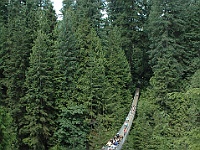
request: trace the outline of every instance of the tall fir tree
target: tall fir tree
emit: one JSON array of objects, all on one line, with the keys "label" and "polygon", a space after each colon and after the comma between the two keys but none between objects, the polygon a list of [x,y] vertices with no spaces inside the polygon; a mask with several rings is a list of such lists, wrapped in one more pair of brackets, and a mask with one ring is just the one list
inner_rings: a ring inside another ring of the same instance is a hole
[{"label": "tall fir tree", "polygon": [[[52,50],[52,42],[49,38],[48,34],[41,30],[39,30],[38,33],[37,38],[35,41],[30,58],[30,66],[28,69],[26,76],[26,80],[25,85],[27,89],[26,95],[21,99],[21,104],[23,109],[24,107],[25,112],[21,121],[21,126],[20,133],[23,137],[23,141],[27,146],[28,149],[35,149],[33,150],[39,149],[44,150],[49,148],[51,144],[50,141],[54,131],[55,117],[54,119],[55,113],[55,107],[54,84],[54,73],[53,60],[54,53]],[[44,15],[40,15],[40,21],[41,29],[49,25],[42,22],[46,19]]]},{"label": "tall fir tree", "polygon": [[1,106],[0,107],[0,149],[3,150],[7,150],[14,149],[13,145],[14,145],[16,139],[16,135],[14,132],[13,133],[11,129],[12,123],[12,118],[9,113],[6,112],[6,109]]},{"label": "tall fir tree", "polygon": [[[107,44],[105,45],[106,55],[106,65],[105,63],[106,71],[106,76],[110,84],[110,95],[109,99],[106,103],[106,112],[107,120],[105,120],[105,125],[107,129],[112,129],[113,132],[109,133],[114,135],[113,131],[114,132],[116,133],[119,129],[120,125],[123,123],[124,119],[127,114],[129,109],[128,109],[131,105],[132,100],[132,96],[131,91],[133,90],[132,83],[130,67],[128,61],[127,61],[125,53],[122,48],[121,33],[119,29],[119,27],[110,25],[112,26],[109,27],[108,35],[106,39],[107,40]],[[107,135],[106,132],[105,135]]]},{"label": "tall fir tree", "polygon": [[[108,38],[108,48],[106,54],[107,63],[106,64],[106,75],[110,84],[111,84],[112,92],[112,99],[110,103],[109,102],[110,108],[109,107],[108,110],[112,108],[112,111],[116,112],[120,114],[124,114],[125,115],[127,113],[122,113],[127,111],[123,110],[130,106],[132,100],[130,92],[131,90],[131,81],[130,67],[127,60],[124,52],[122,49],[122,43],[121,38],[120,31],[118,31],[118,27],[112,27],[114,28],[110,30]],[[124,118],[124,116],[119,117],[119,115],[117,115],[120,119]],[[120,105],[113,106],[115,105],[115,103]],[[121,122],[116,122],[117,124]],[[122,109],[119,108],[121,107]]]},{"label": "tall fir tree", "polygon": [[76,1],[77,5],[77,14],[79,19],[82,20],[83,18],[87,18],[90,20],[88,20],[91,25],[92,29],[93,27],[99,37],[101,34],[102,19],[102,15],[101,11],[102,11],[104,7],[102,6],[104,6],[102,0],[79,0],[81,1]]},{"label": "tall fir tree", "polygon": [[[180,17],[181,7],[184,6],[184,1],[176,2],[160,1],[154,0],[149,18],[149,26],[148,28],[150,41],[151,41],[149,53],[151,66],[154,74],[151,79],[151,83],[155,90],[159,92],[158,96],[162,98],[166,93],[178,90],[181,82],[179,81],[182,79],[184,66],[181,63],[179,59],[185,52],[184,48],[179,41],[179,37],[183,34],[184,26],[184,20]],[[180,6],[179,3],[183,4]],[[179,7],[175,7],[178,6],[179,4]]]},{"label": "tall fir tree", "polygon": [[[91,2],[84,3],[84,1],[80,1],[76,2],[72,1],[68,2],[64,1],[64,19],[60,27],[61,31],[58,41],[58,46],[59,50],[58,55],[59,61],[58,61],[60,68],[62,68],[57,79],[60,86],[59,90],[64,92],[62,95],[59,91],[61,97],[58,103],[58,106],[61,112],[59,120],[58,130],[56,134],[60,146],[66,148],[74,148],[74,144],[79,145],[74,149],[85,149],[89,147],[92,142],[92,134],[91,129],[95,128],[101,124],[102,116],[105,107],[102,101],[106,101],[106,94],[107,90],[106,86],[107,84],[105,76],[104,59],[104,54],[102,50],[101,42],[97,34],[99,24],[97,23],[99,18],[91,19],[97,17],[96,13],[100,13],[100,10],[95,3],[95,9],[91,7]],[[66,140],[64,136],[68,136],[70,140]],[[80,111],[73,112],[75,108]],[[88,10],[93,9],[92,13]],[[78,116],[76,120],[73,117]],[[70,118],[67,116],[72,116]],[[94,11],[97,9],[97,12]],[[82,139],[84,140],[77,140]]]},{"label": "tall fir tree", "polygon": [[[25,79],[26,79],[25,74],[29,65],[29,58],[33,43],[36,37],[36,32],[39,26],[38,19],[36,14],[40,5],[38,5],[39,1],[29,0],[31,1],[20,1],[10,0],[8,4],[8,22],[6,34],[5,51],[4,56],[3,54],[4,64],[3,75],[5,76],[5,80],[4,80],[6,92],[6,99],[4,99],[6,106],[11,113],[11,114],[14,119],[13,123],[13,132],[16,132],[18,141],[15,145],[20,147],[22,143],[21,138],[19,132],[21,116],[22,116],[24,110],[20,110],[20,106],[19,99],[25,95],[26,89],[24,85]],[[43,8],[44,12],[47,8]]]},{"label": "tall fir tree", "polygon": [[194,72],[200,68],[199,64],[199,59],[200,55],[199,51],[200,43],[200,37],[199,33],[200,33],[198,25],[200,22],[199,16],[200,12],[200,10],[198,9],[200,6],[200,2],[198,1],[187,1],[187,3],[185,5],[184,13],[182,14],[183,18],[186,21],[185,26],[185,31],[184,35],[180,39],[182,42],[184,46],[187,53],[184,54],[183,62],[184,68],[184,77],[187,78],[192,76]]},{"label": "tall fir tree", "polygon": [[[56,102],[58,109],[59,115],[58,115],[56,132],[53,136],[57,139],[54,145],[53,149],[66,149],[66,147],[73,147],[76,139],[75,135],[79,133],[85,134],[85,125],[83,125],[78,129],[76,129],[76,124],[82,124],[84,120],[84,116],[86,112],[84,106],[77,105],[71,100],[74,96],[73,97],[73,92],[75,88],[75,84],[74,83],[77,78],[75,74],[77,67],[77,58],[78,50],[76,46],[77,39],[76,41],[75,33],[77,26],[75,11],[74,1],[63,1],[63,21],[58,24],[57,29],[58,37],[56,45],[56,60],[54,64],[55,68],[56,75],[54,81],[55,79],[55,86]],[[79,142],[80,146],[79,149],[85,147],[84,140]],[[75,118],[75,116],[79,116],[75,121],[75,125],[71,120]],[[69,137],[69,140],[68,140],[64,137]]]},{"label": "tall fir tree", "polygon": [[5,66],[3,56],[4,56],[6,51],[5,52],[6,43],[5,45],[6,41],[7,28],[8,14],[7,16],[8,8],[8,2],[5,0],[0,2],[0,31],[1,35],[0,33],[0,44],[1,42],[0,47],[0,95],[1,105],[3,105],[3,100],[5,99],[6,93],[6,89],[4,81],[5,81],[5,75],[3,74],[4,70],[4,64]]},{"label": "tall fir tree", "polygon": [[[64,94],[63,99],[59,105],[60,110],[61,108],[61,113],[59,121],[59,125],[57,133],[59,143],[61,147],[79,149],[83,148],[84,149],[88,148],[91,141],[89,134],[91,128],[95,128],[95,124],[101,123],[97,122],[98,118],[98,114],[102,114],[104,105],[103,107],[102,101],[107,98],[105,93],[106,87],[105,83],[102,81],[105,81],[104,65],[104,57],[103,52],[101,47],[101,43],[95,31],[91,29],[89,24],[86,20],[79,24],[77,28],[76,32],[72,32],[71,37],[66,38],[73,40],[73,36],[75,36],[76,42],[73,48],[68,45],[68,47],[62,47],[65,55],[64,58],[64,64],[67,63],[67,67],[64,67],[65,70],[63,72],[66,80],[61,80],[68,86],[66,89],[66,94]],[[80,111],[73,112],[75,108]],[[65,136],[69,137],[67,141],[65,138]],[[71,52],[69,54],[70,50],[76,50]],[[65,59],[66,56],[69,56],[68,59]],[[79,146],[74,147],[74,144]],[[72,67],[76,64],[75,68]],[[78,116],[76,119],[73,117]],[[84,140],[78,140],[82,138]],[[70,28],[68,31],[71,32]],[[71,117],[67,117],[70,115]]]},{"label": "tall fir tree", "polygon": [[144,0],[140,1],[136,0],[135,1],[115,0],[108,0],[108,18],[111,24],[115,26],[115,25],[120,27],[122,44],[122,49],[123,49],[125,53],[131,69],[132,79],[134,85],[137,86],[142,86],[143,81],[149,79],[151,74],[151,67],[150,69],[147,59],[148,61],[148,57],[146,53],[146,52],[148,48],[148,43],[147,34],[144,30],[144,24],[146,23],[148,15],[149,15],[149,1]]},{"label": "tall fir tree", "polygon": [[[34,32],[32,28],[29,29],[27,26],[30,25],[27,21],[27,16],[29,13],[27,14],[27,5],[22,1],[18,1],[10,0],[8,6],[8,22],[7,29],[6,33],[5,52],[3,56],[4,62],[4,67],[3,74],[5,77],[4,84],[5,82],[6,95],[6,99],[4,99],[4,100],[6,107],[11,114],[13,118],[13,124],[12,128],[13,128],[12,132],[16,132],[17,137],[18,141],[15,145],[16,150],[21,143],[20,139],[19,132],[19,122],[21,116],[19,100],[25,93],[24,83],[25,81],[25,72],[28,66],[29,66],[28,59],[32,45],[33,38],[34,36]],[[33,11],[31,8],[30,12]],[[32,34],[29,33],[32,32]]]},{"label": "tall fir tree", "polygon": [[[200,95],[200,75],[200,69],[198,69],[192,76],[191,80],[190,81],[190,85],[186,93],[185,92],[185,96],[187,100],[188,102],[189,100],[189,107],[190,105],[188,112],[189,110],[189,114],[190,122],[189,120],[190,125],[189,132],[186,133],[187,138],[186,139],[189,144],[188,145],[188,149],[192,149],[193,150],[198,149],[199,145],[198,138],[199,140],[200,134],[200,117],[199,119],[200,113],[200,109],[199,111],[200,105],[199,99]],[[188,135],[189,133],[189,137]]]}]

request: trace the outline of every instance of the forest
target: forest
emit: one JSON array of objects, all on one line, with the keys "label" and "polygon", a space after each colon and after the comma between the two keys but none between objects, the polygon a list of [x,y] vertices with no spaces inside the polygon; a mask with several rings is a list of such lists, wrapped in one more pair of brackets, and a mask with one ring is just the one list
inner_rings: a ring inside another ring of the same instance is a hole
[{"label": "forest", "polygon": [[67,0],[63,0],[62,19],[58,19],[51,0],[0,0],[0,150],[99,150],[120,128],[131,106],[136,88],[140,88],[140,97],[137,108],[136,116],[128,137],[122,149],[123,150],[199,150],[200,146],[200,19],[200,0]]}]

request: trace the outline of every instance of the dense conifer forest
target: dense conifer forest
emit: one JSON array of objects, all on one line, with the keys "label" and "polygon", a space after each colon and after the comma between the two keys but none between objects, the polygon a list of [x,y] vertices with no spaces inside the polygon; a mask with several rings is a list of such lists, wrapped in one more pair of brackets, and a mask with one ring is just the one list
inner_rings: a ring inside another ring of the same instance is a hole
[{"label": "dense conifer forest", "polygon": [[[129,110],[136,87],[140,88],[141,94],[138,105],[136,117],[123,150],[198,150],[200,146],[200,44],[200,0],[67,0],[63,0],[62,20],[58,20],[51,1],[47,0],[0,0],[0,150],[98,150],[117,132]],[[106,12],[106,18],[102,12]]]}]

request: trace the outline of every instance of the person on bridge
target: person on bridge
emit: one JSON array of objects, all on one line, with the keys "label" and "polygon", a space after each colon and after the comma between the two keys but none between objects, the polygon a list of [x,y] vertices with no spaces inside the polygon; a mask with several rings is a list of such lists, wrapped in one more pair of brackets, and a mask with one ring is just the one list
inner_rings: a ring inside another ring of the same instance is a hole
[{"label": "person on bridge", "polygon": [[116,146],[119,144],[117,140],[115,140],[113,144]]},{"label": "person on bridge", "polygon": [[112,145],[113,141],[113,139],[110,139],[107,143],[106,145],[110,147]]},{"label": "person on bridge", "polygon": [[135,109],[135,105],[132,106],[132,110],[134,113]]},{"label": "person on bridge", "polygon": [[117,132],[116,137],[119,138],[119,133],[118,134]]},{"label": "person on bridge", "polygon": [[126,121],[124,124],[124,128],[127,128],[128,127],[128,123]]},{"label": "person on bridge", "polygon": [[125,136],[127,132],[127,128],[124,128],[124,136]]},{"label": "person on bridge", "polygon": [[115,150],[117,146],[116,146],[113,144],[112,144],[109,149],[110,150]]},{"label": "person on bridge", "polygon": [[127,116],[126,121],[129,122],[129,117],[128,118]]}]

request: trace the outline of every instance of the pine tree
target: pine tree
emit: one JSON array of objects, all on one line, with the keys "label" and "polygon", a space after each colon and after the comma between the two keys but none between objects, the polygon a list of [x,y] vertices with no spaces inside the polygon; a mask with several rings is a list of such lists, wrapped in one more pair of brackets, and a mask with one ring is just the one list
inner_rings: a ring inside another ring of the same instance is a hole
[{"label": "pine tree", "polygon": [[103,4],[102,0],[81,0],[76,2],[77,4],[77,9],[76,7],[77,11],[78,19],[83,20],[81,19],[87,18],[89,22],[89,23],[94,30],[96,31],[98,36],[102,35],[101,34],[102,19],[102,15],[101,11],[103,10]]},{"label": "pine tree", "polygon": [[[108,109],[108,110],[112,108],[113,111],[116,112],[115,111],[120,114],[120,110],[122,114],[127,114],[122,112],[126,112],[127,111],[123,110],[130,106],[131,100],[132,99],[130,94],[131,86],[131,79],[130,68],[126,59],[125,53],[124,52],[121,47],[121,40],[120,42],[121,36],[119,31],[118,33],[118,29],[119,28],[115,27],[109,32],[108,41],[108,49],[106,53],[107,62],[106,65],[106,75],[113,91],[112,92],[112,100]],[[120,105],[118,105],[114,106],[112,105],[116,103]],[[117,116],[120,118],[125,118],[123,117],[125,116],[121,117]],[[121,106],[123,109],[120,109]]]},{"label": "pine tree", "polygon": [[[61,113],[58,120],[58,129],[56,134],[58,141],[58,147],[70,148],[74,148],[74,144],[79,145],[74,149],[85,149],[92,146],[93,148],[92,134],[91,129],[97,129],[103,120],[102,117],[105,107],[105,102],[107,98],[107,83],[105,75],[104,60],[104,54],[102,50],[101,42],[97,34],[98,24],[97,25],[98,20],[97,18],[96,22],[90,18],[95,18],[96,12],[91,13],[89,10],[95,8],[87,7],[93,3],[90,2],[84,3],[84,1],[72,2],[64,2],[64,19],[60,27],[60,32],[58,42],[58,55],[59,60],[58,62],[59,68],[63,68],[59,71],[59,75],[56,80],[57,80],[60,86],[58,89],[59,94],[58,105]],[[73,112],[74,108],[80,111]],[[68,116],[77,116],[76,119]],[[70,137],[66,140],[65,136]],[[96,11],[98,12],[101,10]]]},{"label": "pine tree", "polygon": [[199,96],[200,90],[200,79],[199,81],[200,75],[200,70],[198,69],[193,75],[190,81],[190,86],[185,95],[186,95],[187,101],[189,101],[189,107],[190,105],[188,112],[189,110],[189,116],[188,116],[190,120],[191,127],[188,133],[190,134],[188,135],[187,133],[187,142],[189,143],[188,147],[190,147],[187,149],[194,149],[192,150],[198,149],[199,145],[198,138],[199,140],[200,134],[199,135],[200,127],[200,121],[199,117],[200,112],[199,108],[200,108]]},{"label": "pine tree", "polygon": [[[74,82],[77,78],[75,74],[77,67],[77,56],[78,50],[76,46],[76,42],[75,31],[77,27],[76,17],[75,13],[73,9],[74,9],[73,1],[64,1],[63,14],[63,19],[57,27],[58,38],[56,46],[56,60],[54,64],[55,68],[56,75],[54,81],[55,79],[55,84],[56,102],[58,109],[59,114],[57,121],[58,122],[56,132],[53,136],[57,139],[53,148],[57,148],[57,147],[65,149],[67,147],[72,147],[75,140],[75,135],[79,134],[75,132],[74,129],[79,132],[86,133],[82,132],[82,129],[76,129],[76,122],[78,121],[81,125],[83,122],[83,118],[79,117],[76,120],[75,124],[70,120],[74,118],[73,116],[78,116],[86,113],[82,106],[78,106],[71,100],[74,96],[73,97],[73,92],[75,88]],[[80,141],[81,146],[78,148],[82,148],[85,146],[84,142]],[[74,112],[74,109],[81,110],[80,112],[78,111]],[[64,137],[72,137],[69,140]],[[85,127],[83,125],[83,130]]]},{"label": "pine tree", "polygon": [[6,0],[2,0],[0,3],[0,11],[1,9],[0,14],[0,22],[4,24],[7,23],[8,19],[8,1]]},{"label": "pine tree", "polygon": [[114,0],[109,0],[108,3],[108,17],[110,21],[111,24],[115,26],[115,25],[120,27],[119,30],[121,31],[122,49],[125,51],[126,57],[129,63],[131,70],[133,84],[137,86],[141,86],[144,79],[148,80],[151,73],[151,70],[148,63],[148,58],[146,52],[148,48],[148,43],[147,34],[144,30],[144,25],[147,19],[149,12],[149,2],[145,0],[143,1],[137,1],[139,0],[134,1]]},{"label": "pine tree", "polygon": [[[74,142],[78,145],[77,149],[84,148],[88,147],[89,141],[86,140],[91,140],[88,136],[91,130],[86,126],[94,127],[94,122],[97,122],[98,114],[102,114],[104,105],[103,107],[102,101],[106,98],[105,92],[106,88],[105,82],[104,63],[104,55],[101,47],[101,43],[99,39],[94,30],[89,28],[89,22],[85,21],[77,27],[76,32],[72,33],[72,37],[67,38],[73,40],[73,35],[77,41],[73,47],[68,46],[63,49],[64,54],[68,54],[63,57],[64,58],[69,55],[68,59],[64,59],[63,63],[67,63],[67,67],[64,72],[67,83],[63,82],[63,83],[68,85],[66,93],[68,93],[64,95],[64,98],[59,105],[59,108],[61,108],[61,113],[59,121],[59,128],[57,133],[59,142],[61,146],[68,148],[73,148]],[[71,112],[71,116],[75,115],[79,117],[75,119],[67,117]],[[71,135],[67,141],[64,137],[59,135]],[[81,110],[83,111],[78,111],[74,114],[73,109]],[[75,49],[74,53],[69,53],[69,51]],[[75,129],[80,133],[75,132],[74,129]],[[75,68],[72,67],[76,64]],[[84,139],[80,140],[77,139]]]},{"label": "pine tree", "polygon": [[16,139],[16,137],[14,133],[13,133],[11,129],[12,123],[12,118],[9,113],[6,112],[6,108],[5,110],[4,108],[0,106],[0,149],[3,150],[9,150],[14,148],[13,145]]},{"label": "pine tree", "polygon": [[23,142],[28,145],[30,149],[48,149],[49,145],[50,145],[49,140],[52,135],[54,130],[53,126],[54,122],[54,109],[55,103],[54,96],[53,73],[53,66],[51,46],[51,42],[46,34],[42,31],[38,31],[38,36],[32,49],[32,52],[30,58],[30,66],[26,75],[26,80],[25,84],[27,89],[26,95],[22,99],[22,106],[27,110],[23,117],[23,126],[20,131],[23,136],[24,134]]},{"label": "pine tree", "polygon": [[[148,103],[146,100],[141,107],[141,112],[138,108],[139,117],[135,126],[136,130],[140,130],[133,134],[134,138],[137,138],[134,142],[135,146],[132,147],[139,149],[188,149],[188,141],[184,143],[185,139],[187,139],[188,130],[191,126],[188,115],[191,113],[186,109],[190,109],[190,105],[186,99],[185,94],[180,92],[181,93],[175,91],[180,91],[180,87],[184,89],[181,81],[184,77],[184,54],[186,54],[184,44],[181,40],[184,35],[185,27],[185,22],[182,15],[186,12],[183,9],[187,1],[158,1],[153,1],[149,17],[148,31],[149,37],[151,43],[149,53],[150,59],[150,63],[152,67],[153,75],[150,81],[152,89],[147,92],[148,98]],[[141,121],[143,125],[145,132],[143,132],[138,121]],[[146,137],[144,141],[140,142],[142,137]],[[142,109],[148,107],[147,111]]]},{"label": "pine tree", "polygon": [[183,59],[182,57],[184,68],[184,77],[186,78],[191,76],[194,72],[200,68],[199,63],[200,65],[199,60],[200,55],[199,52],[200,42],[199,37],[200,37],[199,33],[200,33],[198,25],[200,22],[199,16],[200,12],[200,10],[198,9],[200,5],[200,2],[198,1],[187,1],[187,4],[186,2],[184,12],[182,15],[183,19],[186,20],[185,27],[185,32],[181,39],[180,40],[185,42],[182,42],[185,48],[186,52],[184,55]]},{"label": "pine tree", "polygon": [[[6,91],[6,99],[4,99],[5,104],[13,119],[13,124],[12,128],[13,132],[16,132],[18,143],[14,145],[16,146],[15,148],[16,150],[21,143],[19,133],[19,124],[21,116],[19,100],[25,93],[24,83],[25,81],[25,72],[29,64],[28,59],[32,45],[33,36],[34,38],[33,32],[35,32],[31,29],[26,28],[30,24],[26,22],[27,17],[25,16],[30,14],[28,13],[27,15],[26,11],[26,7],[27,8],[24,2],[14,1],[10,1],[9,5],[8,6],[8,21],[6,33],[6,39],[4,51],[5,51],[3,55],[4,65],[3,74],[5,77],[4,83]],[[32,34],[30,32],[31,30]]]},{"label": "pine tree", "polygon": [[163,97],[165,93],[178,90],[180,85],[180,81],[182,78],[184,66],[181,63],[179,58],[185,53],[185,49],[179,42],[179,38],[184,32],[180,28],[184,26],[184,22],[182,18],[180,18],[180,11],[181,7],[180,6],[176,8],[180,3],[184,6],[184,3],[179,2],[157,1],[155,0],[153,4],[151,12],[149,18],[149,26],[148,30],[151,43],[150,48],[151,46],[150,52],[149,50],[150,61],[154,75],[151,79],[151,83],[157,92],[158,91],[160,93],[160,97]]},{"label": "pine tree", "polygon": [[[5,44],[4,46],[4,44],[6,40],[6,39],[0,36],[0,44],[1,42],[0,49],[0,98],[1,104],[2,106],[5,102],[6,96],[6,89],[4,81],[5,81],[5,77],[3,73],[4,69],[2,68],[4,68],[4,64],[3,61],[4,63],[3,56],[5,52],[4,49]],[[5,27],[1,27],[0,31],[2,36],[5,36],[5,32],[6,28]]]},{"label": "pine tree", "polygon": [[4,62],[4,67],[3,74],[5,77],[4,81],[5,85],[4,92],[6,90],[7,99],[3,101],[5,101],[6,106],[9,110],[14,120],[13,123],[13,132],[17,131],[18,144],[14,144],[18,147],[20,147],[22,143],[21,138],[19,134],[20,122],[24,109],[20,110],[21,107],[19,101],[25,94],[26,89],[24,83],[26,78],[25,73],[29,65],[29,58],[32,46],[37,34],[36,33],[37,29],[39,26],[37,15],[38,7],[38,1],[33,0],[27,1],[20,1],[10,0],[8,7],[8,22],[6,34],[6,45],[5,52],[3,56]]},{"label": "pine tree", "polygon": [[5,75],[3,74],[4,70],[4,64],[5,66],[3,56],[4,56],[6,51],[5,52],[6,43],[5,45],[6,41],[6,37],[7,27],[6,29],[7,24],[6,21],[7,23],[7,18],[4,13],[6,13],[7,9],[6,4],[3,0],[3,2],[0,2],[0,17],[1,15],[0,20],[0,34],[1,32],[0,37],[0,95],[1,105],[3,104],[3,100],[5,104],[5,102],[6,92],[5,81],[4,83],[5,79]]}]

